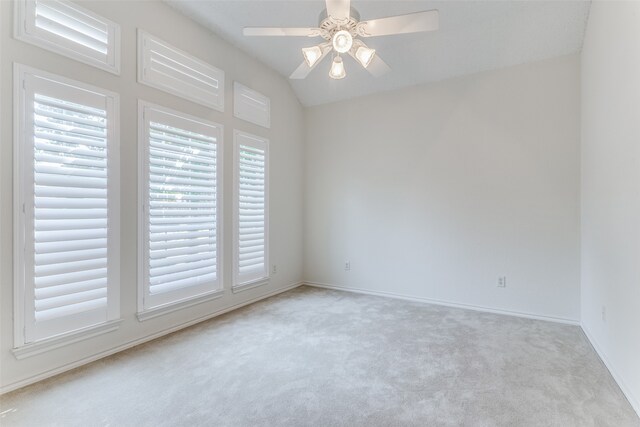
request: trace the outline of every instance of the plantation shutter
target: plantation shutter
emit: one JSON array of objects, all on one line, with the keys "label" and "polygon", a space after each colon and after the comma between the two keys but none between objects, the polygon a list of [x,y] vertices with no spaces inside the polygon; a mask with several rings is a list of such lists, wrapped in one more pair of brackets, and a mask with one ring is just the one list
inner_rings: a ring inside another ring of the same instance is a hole
[{"label": "plantation shutter", "polygon": [[147,229],[147,253],[145,301],[145,309],[177,301],[219,289],[218,270],[218,141],[220,133],[220,126],[192,120],[147,106],[144,111],[147,134],[147,199],[146,203]]},{"label": "plantation shutter", "polygon": [[252,123],[268,128],[270,128],[270,98],[252,89],[237,82],[234,82],[234,116]]},{"label": "plantation shutter", "polygon": [[224,112],[224,72],[217,68],[139,29],[138,33],[139,65],[139,73],[138,78],[139,82],[214,109]]},{"label": "plantation shutter", "polygon": [[24,158],[25,272],[26,343],[108,321],[118,315],[117,290],[113,288],[118,284],[118,250],[117,189],[113,183],[117,184],[117,146],[114,122],[116,116],[113,96],[26,74],[24,82],[25,98],[24,143]]},{"label": "plantation shutter", "polygon": [[268,141],[256,136],[236,131],[235,138],[236,170],[236,242],[235,246],[236,253],[235,278],[234,285],[239,286],[262,280],[268,277],[268,201],[267,197],[268,173]]},{"label": "plantation shutter", "polygon": [[48,49],[118,74],[119,70],[120,28],[117,24],[102,17],[73,3],[63,0],[18,0],[16,3],[20,24],[17,30],[18,37],[28,42],[40,45]]}]

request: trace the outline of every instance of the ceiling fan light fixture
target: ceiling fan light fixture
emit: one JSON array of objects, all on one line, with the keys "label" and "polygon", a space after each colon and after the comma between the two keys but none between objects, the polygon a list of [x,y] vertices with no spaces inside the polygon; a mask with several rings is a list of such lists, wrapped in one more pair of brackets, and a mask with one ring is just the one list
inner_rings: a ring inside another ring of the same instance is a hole
[{"label": "ceiling fan light fixture", "polygon": [[371,62],[375,54],[375,49],[372,49],[365,46],[361,46],[357,48],[355,55],[356,58],[365,69]]},{"label": "ceiling fan light fixture", "polygon": [[329,76],[333,79],[342,79],[346,77],[346,73],[342,59],[340,56],[336,56],[333,61],[331,67],[329,74]]},{"label": "ceiling fan light fixture", "polygon": [[347,30],[341,30],[336,32],[333,36],[332,42],[334,50],[340,53],[344,53],[348,52],[351,48],[353,44],[353,37]]},{"label": "ceiling fan light fixture", "polygon": [[309,67],[313,67],[319,59],[321,59],[323,52],[320,46],[312,46],[314,47],[302,48],[303,55],[306,62]]},{"label": "ceiling fan light fixture", "polygon": [[324,0],[326,8],[320,13],[318,27],[245,27],[242,32],[246,36],[286,36],[320,38],[324,39],[319,45],[302,49],[304,60],[288,78],[293,79],[305,79],[317,65],[333,51],[335,56],[329,72],[330,77],[334,79],[343,79],[346,75],[344,65],[340,56],[346,54],[352,57],[366,69],[369,73],[375,77],[381,76],[390,70],[389,66],[383,61],[375,50],[368,47],[360,38],[435,31],[439,29],[439,11],[436,9],[368,20],[360,20],[360,14],[351,6],[352,0]]}]

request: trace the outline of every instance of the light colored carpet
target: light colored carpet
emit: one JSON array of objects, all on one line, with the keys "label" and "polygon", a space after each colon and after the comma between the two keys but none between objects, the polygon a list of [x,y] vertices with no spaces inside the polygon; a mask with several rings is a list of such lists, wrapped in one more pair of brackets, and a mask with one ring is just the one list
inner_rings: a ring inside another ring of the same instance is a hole
[{"label": "light colored carpet", "polygon": [[302,287],[1,397],[2,426],[407,426],[640,426],[640,421],[578,327],[355,294]]}]

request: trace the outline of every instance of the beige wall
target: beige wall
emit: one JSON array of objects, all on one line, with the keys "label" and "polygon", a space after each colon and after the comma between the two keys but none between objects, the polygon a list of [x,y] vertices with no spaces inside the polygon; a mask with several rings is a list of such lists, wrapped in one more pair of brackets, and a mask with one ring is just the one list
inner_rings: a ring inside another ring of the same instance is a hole
[{"label": "beige wall", "polygon": [[[335,286],[548,317],[578,322],[579,310],[579,57],[574,55],[306,109],[305,280]],[[498,276],[507,276],[507,288],[497,288]],[[351,261],[351,271],[344,271],[345,261]]]},{"label": "beige wall", "polygon": [[615,2],[593,1],[584,43],[582,58],[582,227],[581,245],[582,269],[581,307],[583,327],[636,410],[640,415],[640,2]]},{"label": "beige wall", "polygon": [[[120,24],[122,28],[122,75],[117,76],[13,39],[12,34],[13,4],[9,1],[0,1],[1,103],[2,119],[0,123],[0,289],[2,322],[0,332],[0,383],[5,390],[38,375],[160,332],[167,329],[291,285],[302,280],[302,189],[303,111],[286,80],[159,1],[129,1],[81,2],[84,6]],[[12,66],[14,61],[111,90],[120,93],[121,117],[121,228],[121,311],[123,323],[118,331],[19,361],[11,353],[13,339],[12,225]],[[140,323],[135,317],[136,305],[137,107],[138,98],[220,123],[225,126],[224,229],[225,240],[224,263],[224,284],[227,291],[222,299],[198,305]],[[277,273],[268,285],[236,294],[231,293],[231,247],[232,135],[233,127],[270,138],[271,164],[271,211],[271,263],[278,265]],[[138,26],[225,71],[226,75],[226,98],[225,113],[220,113],[136,83],[136,30]],[[272,126],[269,130],[232,118],[232,86],[234,79],[271,97]]]}]

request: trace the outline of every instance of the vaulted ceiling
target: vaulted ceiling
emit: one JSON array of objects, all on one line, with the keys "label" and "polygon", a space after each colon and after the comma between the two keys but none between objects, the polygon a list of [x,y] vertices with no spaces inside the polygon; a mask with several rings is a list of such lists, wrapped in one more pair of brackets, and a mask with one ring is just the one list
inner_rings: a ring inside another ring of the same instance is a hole
[{"label": "vaulted ceiling", "polygon": [[[382,77],[374,78],[350,57],[345,58],[347,77],[341,80],[333,80],[328,77],[330,62],[327,58],[304,80],[291,80],[291,85],[302,103],[308,106],[321,104],[377,92],[405,87],[413,85],[575,53],[581,50],[590,5],[590,1],[428,1],[424,0],[404,1],[381,1],[351,0],[363,20],[433,9],[440,10],[440,28],[437,32],[409,34],[371,38],[366,41],[391,66],[391,72]],[[277,1],[219,0],[168,0],[169,4],[230,42],[263,62],[287,78],[302,61],[301,48],[316,44],[321,40],[302,37],[246,37],[241,33],[244,26],[313,27],[318,26],[318,18],[325,5],[323,0]]]}]

